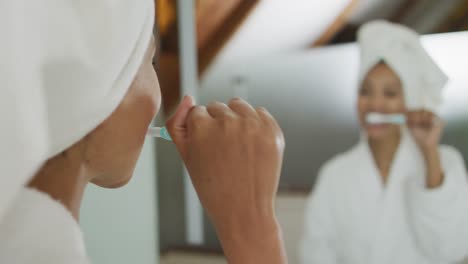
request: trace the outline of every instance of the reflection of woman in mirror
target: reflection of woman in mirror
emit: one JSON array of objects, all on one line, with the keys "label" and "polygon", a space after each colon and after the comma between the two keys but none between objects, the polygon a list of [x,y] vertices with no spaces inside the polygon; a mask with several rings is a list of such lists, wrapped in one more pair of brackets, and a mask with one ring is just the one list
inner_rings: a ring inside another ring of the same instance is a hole
[{"label": "reflection of woman in mirror", "polygon": [[[326,163],[320,171],[318,182],[307,204],[304,235],[300,251],[302,264],[318,263],[322,264],[337,263],[381,264],[388,263],[453,263],[463,258],[468,252],[468,187],[463,159],[458,151],[452,147],[439,145],[444,126],[435,113],[441,101],[441,90],[445,86],[447,79],[423,48],[416,33],[404,27],[377,20],[362,27],[359,32],[359,42],[361,50],[361,64],[360,87],[357,106],[362,132],[361,140],[356,146]],[[371,113],[387,117],[400,115],[401,125],[382,118],[381,122],[371,122],[367,117]]]}]

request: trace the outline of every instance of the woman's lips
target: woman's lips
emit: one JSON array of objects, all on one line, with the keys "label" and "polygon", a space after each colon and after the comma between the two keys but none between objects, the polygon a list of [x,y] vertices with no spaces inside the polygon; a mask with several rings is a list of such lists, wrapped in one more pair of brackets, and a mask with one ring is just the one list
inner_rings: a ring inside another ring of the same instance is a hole
[{"label": "woman's lips", "polygon": [[366,124],[366,129],[371,130],[379,130],[387,128],[391,125],[388,124]]}]

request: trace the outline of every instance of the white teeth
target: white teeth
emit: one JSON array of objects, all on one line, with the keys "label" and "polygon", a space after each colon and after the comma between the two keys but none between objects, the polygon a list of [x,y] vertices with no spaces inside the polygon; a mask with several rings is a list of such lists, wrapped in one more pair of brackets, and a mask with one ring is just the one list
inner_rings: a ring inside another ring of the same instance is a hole
[{"label": "white teeth", "polygon": [[366,122],[369,124],[393,124],[402,125],[406,123],[406,117],[402,114],[384,114],[375,112],[371,112],[366,115]]}]

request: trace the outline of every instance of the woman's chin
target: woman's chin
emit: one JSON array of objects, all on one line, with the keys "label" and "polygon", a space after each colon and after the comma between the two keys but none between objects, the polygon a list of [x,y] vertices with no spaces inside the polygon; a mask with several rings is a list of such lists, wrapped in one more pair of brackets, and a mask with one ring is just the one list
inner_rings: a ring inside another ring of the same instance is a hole
[{"label": "woman's chin", "polygon": [[131,180],[132,176],[132,174],[129,174],[129,176],[118,178],[120,179],[111,179],[113,180],[105,179],[93,179],[91,182],[96,185],[103,188],[107,188],[112,189],[119,188],[124,186]]}]

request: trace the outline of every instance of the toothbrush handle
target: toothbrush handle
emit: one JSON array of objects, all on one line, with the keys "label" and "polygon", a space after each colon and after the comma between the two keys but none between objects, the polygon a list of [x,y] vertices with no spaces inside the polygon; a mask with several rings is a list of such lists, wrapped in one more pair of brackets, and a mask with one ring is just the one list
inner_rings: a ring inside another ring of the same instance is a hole
[{"label": "toothbrush handle", "polygon": [[171,141],[172,141],[172,139],[166,127],[162,127],[160,130],[160,134],[159,132],[160,137],[166,140]]},{"label": "toothbrush handle", "polygon": [[165,127],[149,127],[147,131],[147,136],[162,138],[169,141],[172,141],[172,139],[169,133]]}]

